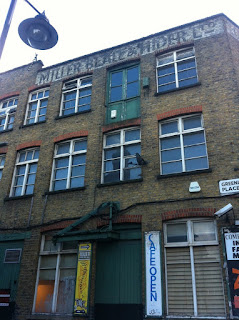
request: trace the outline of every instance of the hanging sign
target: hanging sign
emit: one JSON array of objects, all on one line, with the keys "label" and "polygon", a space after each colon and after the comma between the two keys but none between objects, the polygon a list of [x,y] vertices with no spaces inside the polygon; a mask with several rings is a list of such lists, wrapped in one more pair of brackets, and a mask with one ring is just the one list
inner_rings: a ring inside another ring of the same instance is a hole
[{"label": "hanging sign", "polygon": [[229,279],[229,285],[231,300],[231,308],[232,316],[239,317],[239,232],[235,232],[231,233],[224,233],[227,258],[228,275]]},{"label": "hanging sign", "polygon": [[87,315],[88,311],[89,299],[89,280],[90,276],[91,256],[92,247],[91,243],[80,243],[79,246],[78,256],[77,273],[76,281],[75,294],[74,310],[74,314],[83,315]]},{"label": "hanging sign", "polygon": [[157,317],[162,316],[162,300],[161,265],[161,261],[160,238],[160,231],[154,231],[150,232],[145,232],[145,248],[146,270],[146,317]]}]

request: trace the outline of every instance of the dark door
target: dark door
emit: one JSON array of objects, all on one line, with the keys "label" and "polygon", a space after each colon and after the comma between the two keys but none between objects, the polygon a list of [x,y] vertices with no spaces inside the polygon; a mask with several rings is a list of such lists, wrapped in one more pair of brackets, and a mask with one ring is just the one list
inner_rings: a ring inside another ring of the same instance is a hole
[{"label": "dark door", "polygon": [[97,265],[96,276],[95,314],[95,319],[98,320],[137,320],[142,319],[142,308],[141,285],[142,273],[141,244],[141,240],[133,240],[129,241],[125,241],[99,242],[97,245],[97,258],[96,265]]}]

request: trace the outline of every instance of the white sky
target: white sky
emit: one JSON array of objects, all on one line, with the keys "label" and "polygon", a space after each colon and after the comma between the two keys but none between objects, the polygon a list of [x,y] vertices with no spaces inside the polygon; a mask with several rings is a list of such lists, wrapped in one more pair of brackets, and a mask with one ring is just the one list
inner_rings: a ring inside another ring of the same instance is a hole
[{"label": "white sky", "polygon": [[[64,61],[72,59],[100,50],[104,49],[175,27],[219,13],[224,13],[232,20],[239,25],[239,0],[144,0],[122,0],[118,1],[108,0],[31,0],[29,1],[41,12],[45,10],[46,16],[57,31],[60,39],[54,48],[47,50],[39,50],[33,49],[22,42],[18,34],[18,26],[23,20],[34,17],[37,13],[23,0],[18,0],[0,63],[0,72],[6,71],[22,65],[27,64],[32,62],[36,52],[38,55],[38,60],[42,60],[45,67]],[[0,17],[0,33],[1,33],[11,0],[1,0]]]}]

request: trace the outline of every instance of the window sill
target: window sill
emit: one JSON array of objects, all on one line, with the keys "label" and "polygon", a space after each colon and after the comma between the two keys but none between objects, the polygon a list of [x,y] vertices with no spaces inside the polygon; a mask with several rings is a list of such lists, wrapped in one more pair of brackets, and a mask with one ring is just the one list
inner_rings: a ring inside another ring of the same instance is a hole
[{"label": "window sill", "polygon": [[84,187],[73,188],[61,190],[53,191],[49,191],[45,192],[44,196],[47,195],[52,195],[56,194],[65,193],[77,191],[84,190],[86,189],[85,185]]},{"label": "window sill", "polygon": [[29,127],[44,123],[46,123],[46,120],[42,121],[41,121],[29,124],[26,124],[19,126],[19,129],[26,128],[24,127]]},{"label": "window sill", "polygon": [[30,195],[14,196],[7,196],[4,198],[4,202],[13,200],[17,200],[26,199],[34,197],[34,194],[30,194]]},{"label": "window sill", "polygon": [[5,129],[7,130],[0,131],[0,135],[2,133],[6,133],[14,130],[12,129]]},{"label": "window sill", "polygon": [[67,115],[59,116],[55,117],[55,120],[57,120],[61,119],[66,118],[77,115],[91,112],[91,108],[90,110],[87,110],[74,113]]},{"label": "window sill", "polygon": [[212,171],[212,169],[210,168],[208,169],[198,170],[186,172],[176,173],[164,175],[157,175],[157,180],[159,180],[167,178],[183,176],[198,174],[205,173],[211,173]]},{"label": "window sill", "polygon": [[127,184],[140,182],[144,181],[143,180],[141,177],[140,179],[131,180],[121,181],[107,183],[99,184],[96,186],[100,188],[103,187],[118,185]]},{"label": "window sill", "polygon": [[155,96],[157,96],[173,92],[179,91],[190,88],[196,87],[201,85],[201,82],[197,82],[197,83],[190,85],[182,87],[176,88],[161,92],[157,92],[156,91]]}]

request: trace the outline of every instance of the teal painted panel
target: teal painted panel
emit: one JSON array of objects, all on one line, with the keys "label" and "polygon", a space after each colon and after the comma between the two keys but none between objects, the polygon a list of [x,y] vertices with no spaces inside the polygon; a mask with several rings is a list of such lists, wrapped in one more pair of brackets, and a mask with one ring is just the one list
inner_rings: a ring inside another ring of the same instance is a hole
[{"label": "teal painted panel", "polygon": [[99,242],[97,245],[96,278],[96,288],[95,303],[110,304],[138,304],[142,303],[141,293],[142,291],[141,284],[142,272],[141,249],[141,240],[134,240],[132,241],[123,241]]},{"label": "teal painted panel", "polygon": [[[18,280],[20,269],[20,262],[18,263],[6,263],[4,262],[6,249],[19,249],[23,249],[24,242],[22,241],[9,241],[7,242],[0,242],[0,289],[10,289],[10,301],[15,301],[16,297],[17,290]],[[21,256],[22,254],[22,250],[21,251]]]},{"label": "teal painted panel", "polygon": [[[140,116],[140,98],[138,97],[136,98],[130,99],[125,101],[109,104],[107,108],[106,109],[106,124],[108,124],[126,120],[130,119],[137,118]],[[116,116],[115,118],[111,118],[111,111],[115,111],[114,110],[116,111]]]},{"label": "teal painted panel", "polygon": [[140,99],[138,98],[134,98],[136,99],[132,99],[125,102],[124,119],[126,120],[136,118],[140,116]]}]

